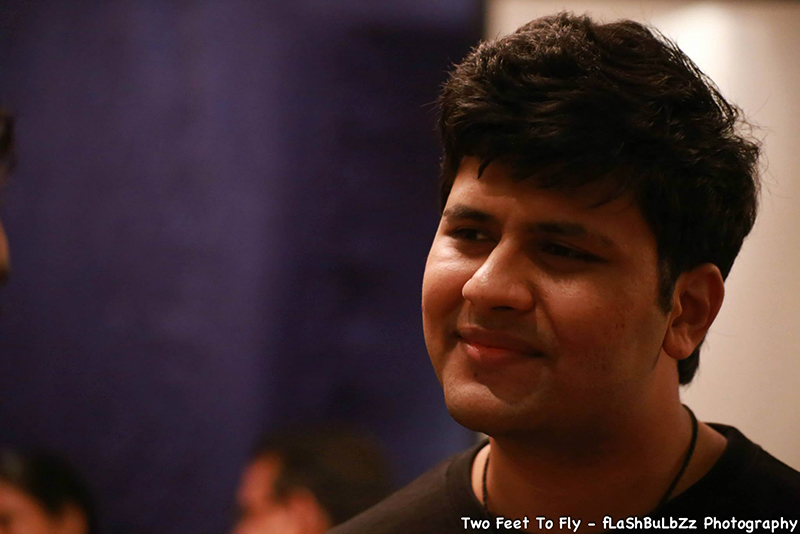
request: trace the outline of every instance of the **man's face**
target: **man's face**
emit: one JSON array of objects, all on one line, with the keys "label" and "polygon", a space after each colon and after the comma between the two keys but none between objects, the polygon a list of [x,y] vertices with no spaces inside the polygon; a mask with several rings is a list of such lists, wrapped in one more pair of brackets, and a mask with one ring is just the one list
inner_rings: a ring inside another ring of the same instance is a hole
[{"label": "man's face", "polygon": [[546,432],[579,433],[601,431],[619,412],[646,400],[664,378],[664,374],[654,372],[666,330],[668,317],[657,306],[658,276],[656,242],[638,208],[626,197],[592,208],[604,192],[597,189],[561,192],[538,189],[531,180],[512,181],[507,168],[493,162],[478,179],[478,160],[466,157],[455,180],[428,258],[423,283],[422,306],[426,344],[452,416],[466,427],[493,435]]},{"label": "man's face", "polygon": [[237,495],[239,517],[233,534],[322,534],[330,529],[331,525],[329,516],[319,504],[310,491],[304,488],[292,488],[281,500],[276,496],[275,489],[276,483],[281,475],[281,460],[276,454],[266,454],[255,460],[244,471]]}]

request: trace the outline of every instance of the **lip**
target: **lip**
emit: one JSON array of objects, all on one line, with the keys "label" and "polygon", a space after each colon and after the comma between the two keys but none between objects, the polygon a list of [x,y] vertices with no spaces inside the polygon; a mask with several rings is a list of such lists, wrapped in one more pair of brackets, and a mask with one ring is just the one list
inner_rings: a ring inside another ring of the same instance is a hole
[{"label": "lip", "polygon": [[489,330],[474,326],[465,326],[457,329],[457,336],[465,351],[469,357],[479,363],[489,365],[504,365],[544,356],[543,352],[536,346],[521,338],[503,332]]}]

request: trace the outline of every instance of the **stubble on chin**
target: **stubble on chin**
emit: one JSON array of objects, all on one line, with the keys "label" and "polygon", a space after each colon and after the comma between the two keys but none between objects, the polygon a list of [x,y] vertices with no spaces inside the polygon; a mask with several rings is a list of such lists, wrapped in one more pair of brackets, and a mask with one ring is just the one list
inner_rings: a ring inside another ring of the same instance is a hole
[{"label": "stubble on chin", "polygon": [[518,406],[511,405],[496,397],[488,387],[477,382],[457,384],[452,379],[444,378],[443,383],[445,401],[448,411],[453,419],[462,426],[470,430],[493,436],[513,434],[530,423],[529,419]]}]

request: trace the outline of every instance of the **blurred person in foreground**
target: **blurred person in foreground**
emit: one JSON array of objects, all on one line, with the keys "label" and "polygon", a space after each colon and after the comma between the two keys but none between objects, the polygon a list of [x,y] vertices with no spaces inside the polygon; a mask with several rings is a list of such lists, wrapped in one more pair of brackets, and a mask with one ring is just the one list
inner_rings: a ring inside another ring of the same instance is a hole
[{"label": "blurred person in foreground", "polygon": [[370,438],[349,430],[335,429],[318,429],[313,431],[288,431],[267,437],[257,448],[243,474],[237,494],[239,517],[233,534],[321,534],[378,502],[390,492],[390,479],[387,461],[380,447]]},{"label": "blurred person in foreground", "polygon": [[14,449],[0,449],[0,534],[95,534],[93,509],[89,493],[81,480],[64,462],[50,455],[24,452]]},{"label": "blurred person in foreground", "polygon": [[332,531],[336,534],[445,533],[476,530],[501,532],[713,529],[794,531],[800,515],[800,474],[765,452],[732,426],[700,423],[680,399],[679,386],[690,382],[697,371],[700,347],[723,302],[724,282],[757,214],[759,145],[741,127],[739,112],[676,45],[654,30],[632,21],[599,24],[588,17],[564,13],[531,21],[509,36],[479,45],[453,70],[440,95],[440,127],[443,141],[442,216],[426,264],[422,290],[423,327],[427,348],[450,414],[465,427],[488,434],[489,439],[443,463],[374,508]]}]

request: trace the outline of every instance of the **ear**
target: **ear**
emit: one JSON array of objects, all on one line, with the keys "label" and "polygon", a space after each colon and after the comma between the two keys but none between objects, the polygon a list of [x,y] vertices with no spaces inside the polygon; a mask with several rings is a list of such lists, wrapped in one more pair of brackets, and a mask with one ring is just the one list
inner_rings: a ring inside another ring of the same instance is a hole
[{"label": "ear", "polygon": [[724,282],[717,265],[706,263],[680,275],[676,283],[673,295],[673,304],[663,344],[664,351],[675,360],[686,359],[702,341],[721,308],[724,297]]}]

